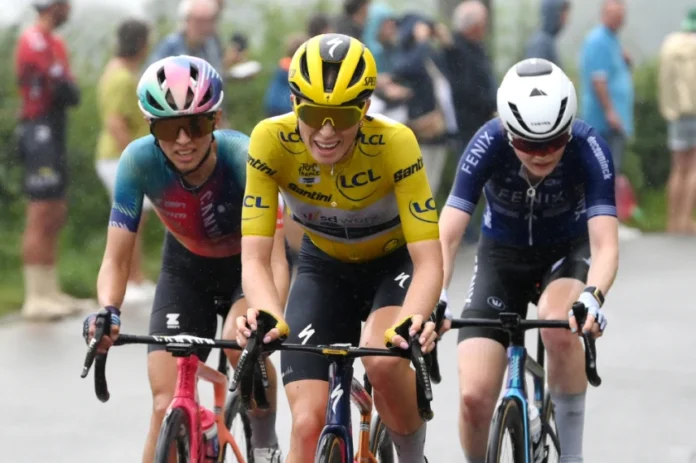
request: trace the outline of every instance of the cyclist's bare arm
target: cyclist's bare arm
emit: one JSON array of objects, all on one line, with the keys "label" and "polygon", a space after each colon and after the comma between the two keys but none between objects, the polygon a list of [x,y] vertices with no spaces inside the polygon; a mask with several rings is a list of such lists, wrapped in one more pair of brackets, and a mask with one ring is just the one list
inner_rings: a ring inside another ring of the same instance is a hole
[{"label": "cyclist's bare arm", "polygon": [[613,284],[617,273],[619,258],[618,225],[618,221],[616,217],[603,215],[593,217],[588,220],[588,227],[591,251],[591,262],[587,282],[587,286],[593,286],[599,288],[605,296]]},{"label": "cyclist's bare arm", "polygon": [[398,318],[402,319],[410,315],[421,315],[427,319],[437,304],[442,285],[442,253],[439,241],[434,239],[415,242],[407,245],[413,264],[413,275]]},{"label": "cyclist's bare arm", "polygon": [[455,262],[456,254],[463,235],[470,221],[471,215],[468,213],[453,207],[445,206],[442,211],[439,222],[440,238],[442,249],[444,276],[443,274],[443,287],[448,288],[453,274]]},{"label": "cyclist's bare arm", "polygon": [[243,291],[251,308],[267,310],[281,319],[283,318],[283,305],[275,285],[271,260],[274,244],[274,237],[252,235],[242,237],[242,281]]},{"label": "cyclist's bare arm", "polygon": [[102,307],[109,306],[121,307],[125,294],[130,271],[131,260],[136,239],[136,234],[126,229],[115,227],[108,227],[106,247],[105,252],[98,276],[97,285],[98,301]]},{"label": "cyclist's bare arm", "polygon": [[287,300],[290,283],[290,275],[285,246],[285,237],[284,228],[277,228],[273,240],[273,248],[271,256],[271,264],[274,283],[281,303],[284,306]]}]

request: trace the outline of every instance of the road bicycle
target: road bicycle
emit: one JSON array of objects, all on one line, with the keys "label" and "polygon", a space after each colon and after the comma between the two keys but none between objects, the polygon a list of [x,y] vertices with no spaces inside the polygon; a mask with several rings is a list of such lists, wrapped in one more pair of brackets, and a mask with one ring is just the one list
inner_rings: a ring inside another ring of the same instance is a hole
[{"label": "road bicycle", "polygon": [[[554,408],[550,395],[545,389],[544,350],[540,332],[538,336],[536,361],[528,355],[525,345],[525,334],[527,330],[543,328],[548,329],[570,329],[569,322],[561,320],[523,320],[519,314],[502,312],[497,319],[452,319],[452,329],[475,326],[480,327],[497,328],[507,332],[510,338],[510,342],[507,352],[508,362],[507,383],[502,397],[496,409],[492,423],[486,458],[487,463],[511,462],[516,463],[551,463],[558,462],[561,454],[560,443],[555,427]],[[597,388],[601,383],[601,379],[597,373],[595,340],[589,335],[582,333],[582,338],[585,350],[585,367],[588,383]],[[533,379],[534,394],[532,406],[537,409],[541,423],[541,435],[536,441],[530,433],[529,403],[525,372],[530,374]],[[572,308],[579,326],[582,327],[586,318],[586,308],[577,302]],[[511,449],[511,459],[505,459],[507,449]],[[508,434],[510,447],[504,446]]]},{"label": "road bicycle", "polygon": [[[258,363],[264,354],[276,350],[295,351],[325,356],[329,361],[329,400],[326,410],[326,423],[320,435],[314,463],[391,463],[395,461],[392,444],[386,434],[386,429],[376,413],[373,418],[372,390],[366,375],[363,384],[353,376],[353,363],[356,358],[368,356],[380,356],[409,358],[415,368],[419,415],[428,422],[433,416],[431,408],[432,392],[427,363],[417,336],[410,337],[409,350],[397,348],[383,349],[361,348],[343,344],[334,344],[326,346],[276,343],[263,344],[262,340],[266,333],[265,327],[272,326],[273,318],[262,311],[257,319],[257,329],[253,331],[241,355],[232,379],[231,389],[239,389],[243,406],[248,406],[254,389],[255,376],[249,374],[252,366]],[[350,405],[352,400],[360,411],[360,428],[357,451],[354,455]],[[409,319],[395,331],[408,340]]]},{"label": "road bicycle", "polygon": [[[236,342],[203,338],[182,334],[174,336],[143,336],[120,334],[114,346],[133,344],[154,344],[165,345],[167,351],[177,358],[177,379],[174,397],[165,415],[157,442],[155,463],[169,463],[171,455],[176,455],[179,462],[199,463],[215,461],[220,463],[230,461],[241,463],[252,463],[253,459],[250,441],[251,431],[238,394],[227,395],[228,384],[227,363],[222,352],[217,370],[200,361],[196,351],[201,348],[241,349]],[[96,396],[104,403],[110,399],[105,373],[107,354],[97,354],[96,348],[101,337],[110,333],[110,313],[103,311],[96,316],[95,334],[88,347],[81,377],[86,378],[93,363],[95,367],[94,379]],[[201,429],[201,412],[206,409],[200,405],[196,392],[198,377],[213,384],[214,392],[214,410],[220,450],[216,455],[206,455],[204,436]],[[229,430],[235,418],[239,415],[243,416],[245,442],[247,451],[243,452]],[[268,403],[262,389],[256,388],[253,392],[256,401],[261,408]]]}]

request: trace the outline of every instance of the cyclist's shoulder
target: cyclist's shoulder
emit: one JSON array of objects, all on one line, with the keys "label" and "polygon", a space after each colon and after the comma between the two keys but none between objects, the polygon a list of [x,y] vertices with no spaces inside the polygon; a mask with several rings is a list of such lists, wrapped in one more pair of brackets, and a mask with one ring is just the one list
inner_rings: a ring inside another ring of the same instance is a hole
[{"label": "cyclist's shoulder", "polygon": [[593,152],[598,149],[603,149],[603,146],[607,143],[598,131],[594,127],[583,120],[578,118],[576,118],[571,129],[572,138],[570,144],[575,146],[579,149],[573,150],[581,156],[593,155]]},{"label": "cyclist's shoulder", "polygon": [[496,117],[484,123],[472,137],[461,155],[460,163],[468,163],[470,168],[480,168],[489,164],[495,158],[508,155],[508,158],[513,159],[514,153],[508,142],[506,133],[501,120]]},{"label": "cyclist's shoulder", "polygon": [[386,146],[391,146],[386,143],[393,142],[392,148],[396,148],[399,145],[407,144],[416,141],[415,136],[410,128],[402,123],[380,114],[371,114],[363,119],[360,131],[365,135],[362,141],[364,143],[372,137],[373,144],[378,140]]},{"label": "cyclist's shoulder", "polygon": [[295,154],[305,151],[306,149],[297,131],[297,118],[293,111],[285,114],[267,118],[259,122],[254,128],[250,136],[249,154],[256,158],[269,159],[277,157],[277,154],[286,151]]},{"label": "cyclist's shoulder", "polygon": [[421,157],[419,144],[412,130],[404,124],[379,114],[375,114],[364,118],[358,136],[358,147],[364,158],[368,164],[383,165],[398,168],[410,165],[417,159]]},{"label": "cyclist's shoulder", "polygon": [[219,129],[214,132],[215,140],[217,144],[218,155],[225,159],[229,159],[241,157],[246,158],[250,139],[249,136],[242,132],[230,129]]},{"label": "cyclist's shoulder", "polygon": [[121,162],[125,162],[131,165],[141,167],[151,167],[153,166],[152,162],[161,158],[156,144],[154,136],[150,134],[131,141],[124,150],[121,156]]}]

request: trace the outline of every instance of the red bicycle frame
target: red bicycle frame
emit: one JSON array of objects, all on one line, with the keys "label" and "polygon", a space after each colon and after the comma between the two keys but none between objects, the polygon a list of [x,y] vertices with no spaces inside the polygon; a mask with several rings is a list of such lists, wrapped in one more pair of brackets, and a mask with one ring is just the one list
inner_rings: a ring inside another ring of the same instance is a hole
[{"label": "red bicycle frame", "polygon": [[178,374],[174,396],[167,413],[176,408],[182,409],[188,417],[190,433],[190,461],[194,462],[205,463],[206,455],[203,446],[203,434],[201,429],[200,408],[197,397],[197,387],[198,377],[213,384],[214,392],[214,410],[220,448],[220,453],[225,445],[229,444],[239,462],[246,462],[236,442],[225,425],[223,412],[227,393],[227,376],[200,361],[196,354],[185,357],[177,357],[177,364]]}]

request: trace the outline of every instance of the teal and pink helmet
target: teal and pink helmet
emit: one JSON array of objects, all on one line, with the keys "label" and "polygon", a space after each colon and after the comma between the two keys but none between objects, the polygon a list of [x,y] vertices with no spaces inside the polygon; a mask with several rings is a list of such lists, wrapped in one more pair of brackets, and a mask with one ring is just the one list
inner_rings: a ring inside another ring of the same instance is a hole
[{"label": "teal and pink helmet", "polygon": [[152,119],[186,116],[213,112],[219,109],[223,100],[223,81],[219,74],[209,63],[202,59],[185,55],[179,55],[165,58],[157,61],[149,66],[142,75],[137,88],[138,103],[141,110],[147,118]]}]

